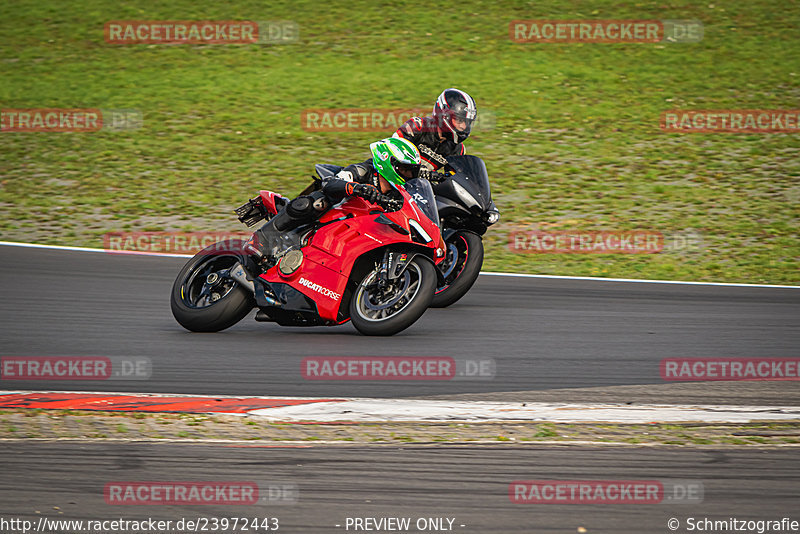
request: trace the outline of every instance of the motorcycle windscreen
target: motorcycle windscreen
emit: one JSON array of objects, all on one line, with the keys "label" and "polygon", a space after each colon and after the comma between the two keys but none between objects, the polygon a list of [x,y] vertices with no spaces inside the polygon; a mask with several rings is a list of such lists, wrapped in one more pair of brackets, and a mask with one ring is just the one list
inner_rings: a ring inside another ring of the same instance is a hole
[{"label": "motorcycle windscreen", "polygon": [[468,184],[468,190],[481,204],[481,208],[487,209],[492,201],[488,174],[485,164],[480,158],[470,155],[463,156],[451,156],[447,158],[449,165],[459,174],[464,175]]},{"label": "motorcycle windscreen", "polygon": [[416,203],[421,210],[435,225],[439,226],[439,215],[432,187],[429,181],[425,179],[412,179],[407,181],[404,186],[406,190]]}]

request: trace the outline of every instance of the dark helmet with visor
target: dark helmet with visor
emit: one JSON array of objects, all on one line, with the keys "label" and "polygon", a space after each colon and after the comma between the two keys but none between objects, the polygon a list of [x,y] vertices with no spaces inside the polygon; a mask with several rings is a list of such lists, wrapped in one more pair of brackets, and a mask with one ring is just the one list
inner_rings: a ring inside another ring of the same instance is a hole
[{"label": "dark helmet with visor", "polygon": [[468,138],[477,115],[477,107],[472,97],[465,92],[454,88],[450,88],[443,91],[439,96],[434,106],[433,115],[441,134],[445,135],[452,134],[453,143],[461,143]]}]

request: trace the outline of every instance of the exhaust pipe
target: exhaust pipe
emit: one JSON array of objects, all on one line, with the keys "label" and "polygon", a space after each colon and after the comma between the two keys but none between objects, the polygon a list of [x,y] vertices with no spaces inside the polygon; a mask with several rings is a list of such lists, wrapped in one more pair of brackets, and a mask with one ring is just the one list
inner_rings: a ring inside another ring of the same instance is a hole
[{"label": "exhaust pipe", "polygon": [[[243,287],[251,292],[255,296],[255,283],[247,278],[247,274],[240,262],[237,262],[230,270],[230,274],[231,278]],[[280,307],[281,305],[277,300],[263,292],[267,303],[270,306]]]},{"label": "exhaust pipe", "polygon": [[254,282],[248,279],[245,271],[241,263],[237,262],[230,270],[230,274],[231,278],[235,280],[239,284],[243,287],[249,290],[251,293],[255,294],[255,289]]}]

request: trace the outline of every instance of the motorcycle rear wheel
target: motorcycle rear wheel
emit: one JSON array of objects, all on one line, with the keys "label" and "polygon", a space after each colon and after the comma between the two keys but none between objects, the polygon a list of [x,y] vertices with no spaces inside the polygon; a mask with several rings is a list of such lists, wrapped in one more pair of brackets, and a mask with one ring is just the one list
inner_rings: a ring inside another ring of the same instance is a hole
[{"label": "motorcycle rear wheel", "polygon": [[246,267],[248,259],[242,249],[243,241],[232,239],[219,242],[199,252],[187,262],[176,278],[171,291],[170,300],[173,315],[179,324],[188,330],[196,332],[217,332],[233,326],[246,316],[255,305],[252,295],[233,280],[224,276],[225,271],[238,262]]},{"label": "motorcycle rear wheel", "polygon": [[484,256],[484,249],[482,239],[472,232],[460,231],[452,235],[446,242],[448,251],[446,259],[443,263],[444,271],[444,283],[436,289],[435,293],[430,306],[436,308],[443,308],[451,305],[463,297],[473,285],[479,276]]}]

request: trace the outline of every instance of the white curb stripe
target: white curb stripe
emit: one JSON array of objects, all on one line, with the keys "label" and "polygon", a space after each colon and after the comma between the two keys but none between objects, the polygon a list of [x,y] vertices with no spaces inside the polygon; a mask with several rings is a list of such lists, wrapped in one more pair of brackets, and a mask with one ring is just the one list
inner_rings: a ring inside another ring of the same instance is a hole
[{"label": "white curb stripe", "polygon": [[[552,275],[546,275],[481,271],[480,275],[531,278],[570,280],[583,280],[592,281],[667,284],[736,287],[774,288],[793,289],[800,289],[800,285],[751,284],[741,283],[706,282],[638,279],[591,277]],[[172,254],[138,251],[121,251],[93,248],[27,243],[0,241],[0,246],[6,246],[55,250],[90,252],[112,254],[138,255],[162,257],[185,258],[190,258],[194,255],[180,254]]]},{"label": "white curb stripe", "polygon": [[304,421],[327,422],[343,421],[362,422],[442,422],[446,421],[487,422],[517,421],[567,423],[596,422],[634,424],[677,422],[743,423],[754,421],[800,420],[800,406],[767,407],[763,406],[661,405],[589,404],[515,403],[461,401],[457,402],[443,401],[388,399],[358,399],[343,402],[320,403],[252,410],[247,415],[261,417],[269,421],[296,422]]},{"label": "white curb stripe", "polygon": [[[259,417],[269,421],[292,422],[423,422],[438,421],[489,422],[517,421],[567,423],[596,422],[635,424],[678,422],[742,423],[754,421],[800,421],[800,406],[697,405],[646,405],[567,403],[536,403],[354,398],[327,398],[324,402],[251,410],[247,412],[213,412],[213,414]],[[230,399],[293,399],[315,401],[323,398],[273,396],[247,396],[112,392],[0,390],[0,395],[61,393],[139,396],[160,398],[179,397],[206,397]]]},{"label": "white curb stripe", "polygon": [[353,400],[353,398],[343,397],[324,397],[314,398],[298,396],[288,396],[272,395],[268,396],[248,395],[228,395],[206,394],[159,393],[148,392],[94,391],[41,390],[0,390],[0,396],[6,395],[29,394],[68,394],[91,395],[118,396],[133,396],[161,398],[203,398],[226,399],[248,399],[271,400],[310,400],[325,399],[330,401],[337,400]]}]

